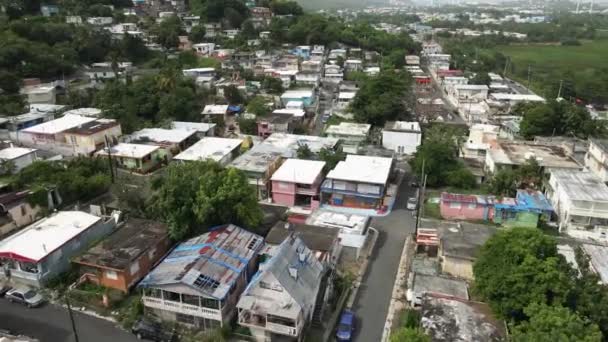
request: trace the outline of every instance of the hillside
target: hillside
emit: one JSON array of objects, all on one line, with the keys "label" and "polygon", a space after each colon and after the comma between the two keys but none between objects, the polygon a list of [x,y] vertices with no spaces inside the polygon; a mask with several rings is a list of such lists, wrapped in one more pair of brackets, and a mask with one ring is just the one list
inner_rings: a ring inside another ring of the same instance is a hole
[{"label": "hillside", "polygon": [[305,10],[335,9],[346,8],[360,8],[370,6],[387,4],[389,0],[296,0]]}]

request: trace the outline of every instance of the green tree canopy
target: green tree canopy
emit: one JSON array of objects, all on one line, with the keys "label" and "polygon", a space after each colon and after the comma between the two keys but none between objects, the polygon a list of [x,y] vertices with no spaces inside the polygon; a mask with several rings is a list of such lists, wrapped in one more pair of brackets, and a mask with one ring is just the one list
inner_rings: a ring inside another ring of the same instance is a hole
[{"label": "green tree canopy", "polygon": [[181,164],[172,164],[167,168],[163,177],[157,180],[154,185],[155,192],[150,203],[150,213],[164,220],[169,226],[169,235],[177,241],[193,235],[205,233],[210,227],[221,224],[232,223],[248,228],[256,228],[261,221],[263,216],[255,194],[252,190],[245,175],[239,170],[232,168],[224,168],[215,162],[209,161]]},{"label": "green tree canopy", "polygon": [[512,332],[512,341],[517,342],[537,341],[542,342],[566,341],[587,342],[598,342],[602,341],[602,335],[597,325],[589,322],[585,320],[575,313],[566,308],[558,306],[549,306],[542,304],[532,304],[524,309],[524,312],[530,319],[515,326]]},{"label": "green tree canopy", "polygon": [[268,97],[260,96],[256,96],[251,99],[247,105],[246,110],[247,108],[247,112],[254,114],[257,116],[265,116],[269,113],[270,109],[267,104],[272,101],[267,98]]},{"label": "green tree canopy", "polygon": [[590,136],[606,136],[606,125],[601,121],[592,119],[589,112],[585,108],[577,106],[565,101],[552,101],[548,103],[540,103],[517,108],[524,115],[520,124],[520,133],[525,139],[530,139],[536,136],[550,136],[557,135],[575,136],[581,138],[586,138]]},{"label": "green tree canopy", "polygon": [[431,338],[427,335],[419,328],[414,328],[402,327],[390,334],[390,342],[430,342]]}]

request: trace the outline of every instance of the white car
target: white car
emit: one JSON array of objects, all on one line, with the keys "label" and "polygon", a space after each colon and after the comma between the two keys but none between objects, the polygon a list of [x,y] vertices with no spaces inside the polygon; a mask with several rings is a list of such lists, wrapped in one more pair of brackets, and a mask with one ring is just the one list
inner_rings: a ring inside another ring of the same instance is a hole
[{"label": "white car", "polygon": [[13,302],[20,303],[25,305],[29,308],[39,307],[44,302],[44,298],[39,294],[31,289],[25,288],[15,288],[8,291],[5,296],[8,301]]},{"label": "white car", "polygon": [[407,206],[406,206],[408,210],[416,210],[417,206],[417,198],[415,197],[410,197],[407,202]]}]

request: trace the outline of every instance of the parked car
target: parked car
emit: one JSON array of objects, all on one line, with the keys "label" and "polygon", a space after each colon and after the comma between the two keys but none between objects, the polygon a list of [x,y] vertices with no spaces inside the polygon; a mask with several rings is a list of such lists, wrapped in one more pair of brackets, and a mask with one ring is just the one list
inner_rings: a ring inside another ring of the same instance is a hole
[{"label": "parked car", "polygon": [[142,339],[160,342],[172,342],[177,341],[177,334],[173,331],[168,331],[163,328],[161,324],[145,319],[140,319],[133,324],[131,331],[138,339]]},{"label": "parked car", "polygon": [[407,209],[410,210],[416,210],[417,206],[417,202],[418,202],[416,197],[412,197],[408,199],[407,204]]},{"label": "parked car", "polygon": [[10,286],[6,285],[0,285],[0,298],[5,296],[5,295],[11,288]]},{"label": "parked car", "polygon": [[43,304],[44,298],[39,294],[35,291],[28,288],[14,288],[5,293],[5,298],[11,302],[20,303],[25,305],[30,308],[38,307]]},{"label": "parked car", "polygon": [[350,341],[353,339],[353,335],[355,328],[355,316],[353,312],[349,310],[344,310],[341,315],[336,335],[336,339],[339,341]]},{"label": "parked car", "polygon": [[327,113],[323,115],[322,118],[322,123],[327,123],[327,122],[329,119],[331,115]]}]

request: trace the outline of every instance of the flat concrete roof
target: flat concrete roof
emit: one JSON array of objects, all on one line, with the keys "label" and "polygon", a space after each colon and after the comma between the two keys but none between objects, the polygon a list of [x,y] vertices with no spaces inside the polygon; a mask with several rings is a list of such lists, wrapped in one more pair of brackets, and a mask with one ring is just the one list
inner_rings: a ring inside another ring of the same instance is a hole
[{"label": "flat concrete roof", "polygon": [[335,168],[328,173],[327,178],[330,179],[348,181],[386,185],[392,166],[393,160],[390,158],[377,157],[353,155],[347,155],[346,160],[338,163]]},{"label": "flat concrete roof", "polygon": [[11,160],[33,153],[37,151],[37,149],[18,147],[11,147],[0,150],[0,160]]},{"label": "flat concrete roof", "polygon": [[556,170],[551,172],[551,177],[555,179],[566,194],[570,200],[597,202],[608,202],[608,188],[602,180],[590,172],[584,172],[576,170]]},{"label": "flat concrete roof", "polygon": [[42,123],[38,125],[27,128],[22,130],[22,132],[32,133],[37,134],[46,134],[50,135],[60,133],[69,129],[77,127],[80,125],[91,122],[96,119],[91,117],[86,117],[78,115],[66,115],[62,117],[54,120],[53,120]]},{"label": "flat concrete roof", "polygon": [[211,159],[218,162],[231,153],[242,144],[243,139],[233,139],[213,137],[206,137],[197,142],[184,151],[175,156],[174,159],[179,160],[187,160],[191,161]]},{"label": "flat concrete roof", "polygon": [[532,157],[536,159],[540,166],[551,168],[561,168],[582,169],[582,166],[577,163],[572,157],[567,155],[563,148],[553,145],[519,141],[498,141],[495,148],[488,149],[488,151],[495,163],[499,164],[514,165],[522,165],[526,163],[528,159]]},{"label": "flat concrete roof", "polygon": [[274,173],[270,180],[302,184],[313,184],[315,180],[319,177],[326,163],[324,161],[320,161],[297,159],[287,159]]}]

